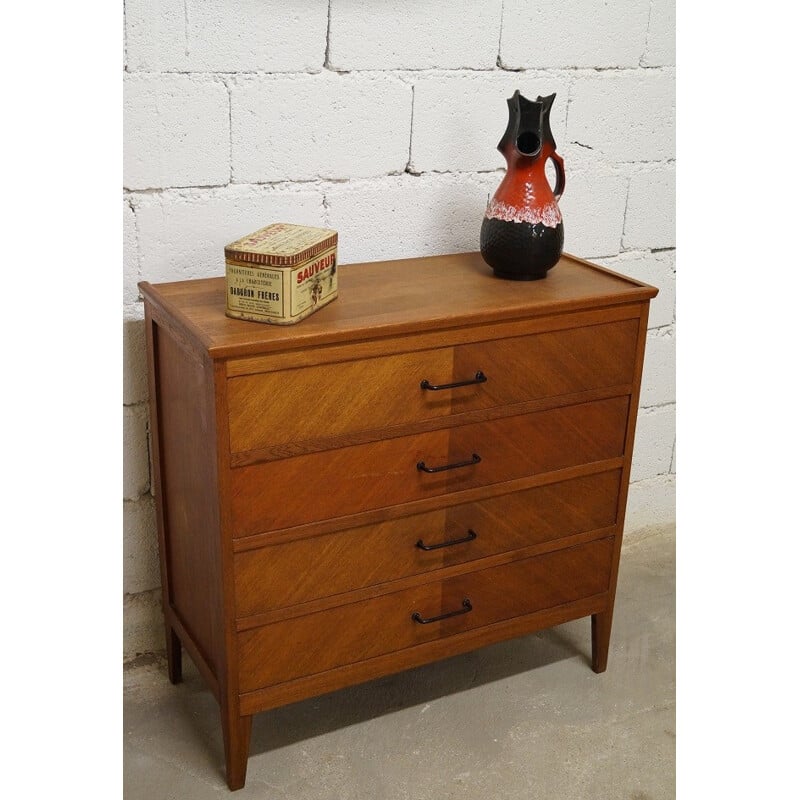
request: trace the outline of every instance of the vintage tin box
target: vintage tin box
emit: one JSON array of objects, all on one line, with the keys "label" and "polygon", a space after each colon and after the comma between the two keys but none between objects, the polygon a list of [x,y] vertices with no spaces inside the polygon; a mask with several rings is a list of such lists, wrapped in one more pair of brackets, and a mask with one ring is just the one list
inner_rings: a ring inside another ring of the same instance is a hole
[{"label": "vintage tin box", "polygon": [[236,241],[225,247],[226,274],[226,314],[231,317],[273,324],[283,325],[296,323],[335,299],[338,293],[337,252],[338,233],[334,230],[283,223],[274,223]]}]

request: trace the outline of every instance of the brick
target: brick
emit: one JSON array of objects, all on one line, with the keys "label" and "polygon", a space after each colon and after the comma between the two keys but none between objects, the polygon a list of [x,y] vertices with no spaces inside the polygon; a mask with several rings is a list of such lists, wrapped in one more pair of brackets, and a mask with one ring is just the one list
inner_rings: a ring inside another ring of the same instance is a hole
[{"label": "brick", "polygon": [[551,127],[557,143],[562,143],[565,137],[569,82],[568,78],[547,75],[469,72],[464,74],[421,77],[415,81],[411,164],[414,171],[475,171],[505,168],[505,161],[496,148],[505,130],[508,119],[507,99],[518,89],[527,98],[534,99],[539,95],[547,96],[555,92],[557,96],[551,114]]},{"label": "brick", "polygon": [[147,406],[123,407],[123,498],[129,500],[136,500],[149,491],[150,481],[150,473],[149,454],[147,436]]},{"label": "brick", "polygon": [[673,70],[659,70],[632,70],[599,72],[579,77],[573,85],[567,124],[567,137],[570,142],[578,142],[597,151],[597,155],[615,162],[654,161],[675,158],[675,88]]},{"label": "brick", "polygon": [[502,0],[491,0],[479,3],[466,3],[461,0],[439,0],[435,3],[372,2],[368,0],[330,0],[329,66],[337,70],[461,68],[491,69],[496,66],[500,28]]},{"label": "brick", "polygon": [[130,405],[145,402],[148,398],[147,369],[144,321],[140,320],[128,320],[123,322],[123,404]]},{"label": "brick", "polygon": [[153,589],[160,586],[160,571],[158,555],[158,543],[155,519],[155,505],[152,498],[148,497],[138,500],[123,503],[123,591],[128,595]]},{"label": "brick", "polygon": [[417,177],[408,175],[387,178],[377,181],[334,186],[326,194],[331,226],[339,231],[340,256],[343,263],[411,257],[478,250],[480,229],[488,194],[496,188],[499,177],[493,174],[479,176],[448,174],[430,174]]},{"label": "brick", "polygon": [[130,189],[219,185],[228,183],[230,176],[229,94],[224,84],[215,79],[183,75],[127,75],[124,84],[124,186]]},{"label": "brick", "polygon": [[648,323],[650,329],[672,324],[674,320],[676,294],[675,275],[675,251],[654,253],[645,252],[623,253],[612,258],[598,259],[599,263],[621,273],[649,284],[659,289],[659,293],[651,302]]},{"label": "brick", "polygon": [[660,169],[634,174],[630,181],[623,238],[623,247],[633,249],[653,249],[674,247],[676,239],[675,227],[675,167],[670,165]]},{"label": "brick", "polygon": [[135,304],[139,295],[137,284],[139,277],[138,245],[135,214],[129,203],[123,200],[123,306],[130,306]]},{"label": "brick", "polygon": [[565,192],[559,203],[563,215],[565,238],[564,248],[566,252],[585,258],[593,258],[618,254],[620,248],[625,210],[627,180],[622,176],[594,170],[585,172],[572,173],[565,164],[566,176]]},{"label": "brick", "polygon": [[675,0],[652,0],[645,52],[641,64],[645,66],[675,65],[675,27],[676,23],[675,10]]},{"label": "brick", "polygon": [[159,589],[125,596],[123,604],[123,660],[128,661],[140,655],[165,651],[165,633],[161,601],[161,591]]},{"label": "brick", "polygon": [[613,4],[604,0],[572,0],[568,3],[558,0],[538,0],[534,3],[524,0],[504,0],[500,59],[503,66],[510,69],[561,67],[634,67],[638,65],[645,46],[650,1],[646,0],[614,0]]},{"label": "brick", "polygon": [[676,479],[674,475],[660,475],[656,477],[632,483],[629,489],[624,529],[624,535],[627,537],[646,528],[670,524],[674,524],[676,517]]},{"label": "brick", "polygon": [[638,414],[631,477],[631,481],[637,481],[669,473],[672,459],[673,446],[675,439],[675,405],[669,405],[648,411],[643,411]]},{"label": "brick", "polygon": [[649,333],[647,339],[639,407],[647,407],[666,404],[675,402],[676,383],[675,378],[675,339],[671,329],[666,329],[666,333]]},{"label": "brick", "polygon": [[242,72],[246,71],[289,72],[322,69],[325,57],[328,10],[324,0],[294,0],[289,8],[282,0],[260,0],[256,2],[232,3],[227,0],[205,0],[189,3],[184,0],[125,0],[128,70]]},{"label": "brick", "polygon": [[224,246],[238,238],[271,223],[280,221],[319,226],[324,226],[324,211],[321,192],[286,190],[282,191],[271,188],[232,187],[222,190],[183,192],[165,192],[159,196],[142,198],[137,210],[141,240],[141,273],[144,279],[154,283],[225,275]]},{"label": "brick", "polygon": [[232,131],[233,179],[237,182],[261,182],[323,178],[333,179],[377,176],[405,170],[408,159],[411,123],[411,87],[398,79],[385,76],[338,75],[326,73],[321,75],[286,78],[274,77],[246,80],[232,88]]}]

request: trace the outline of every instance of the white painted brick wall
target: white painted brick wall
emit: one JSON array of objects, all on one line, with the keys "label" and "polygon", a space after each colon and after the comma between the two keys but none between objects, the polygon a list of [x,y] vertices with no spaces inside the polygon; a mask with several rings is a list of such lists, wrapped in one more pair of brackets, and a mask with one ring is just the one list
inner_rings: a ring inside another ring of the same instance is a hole
[{"label": "white painted brick wall", "polygon": [[675,351],[674,330],[670,327],[648,333],[645,356],[640,401],[640,407],[646,407],[674,403],[676,398],[675,371]]},{"label": "white painted brick wall", "polygon": [[137,198],[136,214],[139,227],[142,277],[152,283],[224,275],[224,245],[273,221],[294,222],[300,224],[319,224],[324,213],[322,192],[312,190],[298,190],[291,187],[280,191],[269,187],[235,187],[219,190],[172,191]]},{"label": "white painted brick wall", "polygon": [[331,0],[329,51],[329,66],[336,70],[363,70],[457,68],[492,69],[497,62],[502,0],[485,0],[478,2],[463,0],[438,0],[434,3],[403,0]]},{"label": "white painted brick wall", "polygon": [[144,591],[152,590],[160,585],[160,574],[155,523],[155,510],[152,498],[146,497],[135,501],[123,502],[123,590],[125,594],[134,594]]},{"label": "white painted brick wall", "polygon": [[326,193],[330,225],[339,232],[339,249],[341,261],[347,263],[479,250],[479,231],[489,192],[493,192],[498,182],[497,175],[450,175],[427,175],[416,177],[409,175],[385,178],[380,181],[351,183],[332,186]]},{"label": "white painted brick wall", "polygon": [[597,259],[597,263],[616,271],[659,288],[659,295],[650,303],[648,325],[650,329],[671,325],[675,319],[676,288],[675,283],[675,250],[658,252],[642,251],[626,252],[610,258]]},{"label": "white painted brick wall", "polygon": [[508,69],[532,69],[554,67],[638,67],[644,48],[648,29],[649,3],[637,0],[571,0],[567,3],[561,0],[505,0],[500,51],[501,64]]},{"label": "white painted brick wall", "polygon": [[577,78],[571,94],[567,131],[569,141],[578,142],[597,151],[598,156],[618,162],[659,161],[674,158],[675,104],[674,72],[670,70],[650,70],[636,69],[585,74]]},{"label": "white painted brick wall", "polygon": [[641,62],[642,66],[662,66],[675,64],[675,0],[652,0],[650,12],[646,46],[643,58]]},{"label": "white painted brick wall", "polygon": [[645,529],[660,525],[667,521],[675,519],[676,490],[676,475],[668,474],[631,483],[629,490],[624,529],[625,535],[629,536]]},{"label": "white painted brick wall", "polygon": [[328,16],[326,0],[235,0],[125,0],[128,70],[235,73],[256,71],[287,72],[322,69],[325,58],[325,37]]},{"label": "white painted brick wall", "polygon": [[604,172],[598,168],[578,174],[567,171],[565,189],[560,205],[564,220],[565,250],[584,258],[590,258],[613,255],[619,253],[622,236],[627,188],[627,181],[622,175]]},{"label": "white painted brick wall", "polygon": [[146,402],[148,398],[147,373],[146,351],[144,322],[140,320],[128,320],[123,322],[123,403],[127,406]]},{"label": "white painted brick wall", "polygon": [[631,475],[631,481],[638,481],[669,473],[672,459],[672,449],[675,438],[675,405],[668,405],[640,411],[637,420],[634,453]]},{"label": "white painted brick wall", "polygon": [[486,72],[444,73],[416,78],[414,82],[414,119],[411,149],[411,165],[413,172],[484,171],[505,168],[505,161],[496,148],[505,130],[507,121],[507,99],[518,89],[527,97],[557,93],[551,116],[551,127],[557,144],[565,139],[566,119],[570,82],[570,77],[564,74],[557,77],[547,74],[518,74],[502,71]]},{"label": "white painted brick wall", "polygon": [[136,217],[129,201],[123,201],[123,306],[128,310],[135,303],[138,296],[138,290],[135,285],[139,278],[138,259],[138,240],[136,228]]},{"label": "white painted brick wall", "polygon": [[228,95],[225,85],[218,79],[181,75],[128,75],[124,82],[124,186],[130,189],[141,189],[184,186],[227,184],[230,176]]},{"label": "white painted brick wall", "polygon": [[655,248],[675,248],[675,172],[674,163],[663,167],[634,174],[630,180],[623,238],[623,247],[632,249]]},{"label": "white painted brick wall", "polygon": [[137,500],[149,490],[150,478],[149,454],[147,440],[147,406],[143,404],[135,406],[127,406],[123,408],[123,451],[129,456],[125,459],[123,473],[123,498],[127,500]]},{"label": "white painted brick wall", "polygon": [[412,99],[411,86],[395,77],[380,75],[340,75],[327,72],[323,74],[246,80],[232,86],[231,101],[233,180],[247,183],[369,177],[404,171],[408,160]]},{"label": "white painted brick wall", "polygon": [[161,600],[161,589],[123,595],[123,634],[124,654],[126,661],[142,655],[165,650],[165,639]]},{"label": "white painted brick wall", "polygon": [[396,0],[300,0],[289,4],[272,0],[125,0],[126,43],[123,234],[124,636],[126,658],[163,648],[155,523],[146,430],[148,409],[143,308],[136,284],[224,274],[223,245],[275,220],[332,226],[340,232],[340,255],[344,263],[477,249],[482,210],[503,176],[503,159],[495,149],[507,122],[505,100],[518,88],[528,96],[557,93],[551,124],[568,173],[563,208],[567,250],[657,286],[662,292],[652,305],[635,458],[626,525],[629,534],[674,518],[675,310],[674,194],[674,4],[666,0],[576,0],[400,2]]}]

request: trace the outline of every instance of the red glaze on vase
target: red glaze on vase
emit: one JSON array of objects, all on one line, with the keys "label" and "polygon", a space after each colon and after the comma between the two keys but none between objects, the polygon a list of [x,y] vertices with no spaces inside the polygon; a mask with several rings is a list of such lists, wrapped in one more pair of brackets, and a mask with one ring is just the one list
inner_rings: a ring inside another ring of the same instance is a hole
[{"label": "red glaze on vase", "polygon": [[[532,280],[544,278],[548,270],[558,262],[563,248],[563,222],[558,203],[565,186],[564,162],[557,153],[549,122],[550,111],[556,95],[528,100],[517,91],[508,99],[509,119],[507,128],[497,147],[507,161],[507,172],[486,209],[481,229],[480,245],[483,258],[499,277],[518,280]],[[544,168],[551,158],[557,174],[555,190],[551,187]]]}]

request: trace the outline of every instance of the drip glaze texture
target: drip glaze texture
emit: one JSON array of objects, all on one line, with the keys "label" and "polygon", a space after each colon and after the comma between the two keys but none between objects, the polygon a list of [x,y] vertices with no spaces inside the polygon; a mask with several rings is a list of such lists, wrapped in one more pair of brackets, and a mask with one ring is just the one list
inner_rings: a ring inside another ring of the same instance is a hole
[{"label": "drip glaze texture", "polygon": [[[562,253],[564,237],[563,223],[558,201],[564,191],[565,177],[562,158],[558,155],[548,119],[556,94],[530,101],[517,91],[508,100],[509,116],[507,128],[497,147],[507,161],[507,171],[485,212],[480,234],[480,249],[484,260],[499,277],[517,280],[534,280],[546,277],[547,271],[557,264]],[[553,161],[557,177],[555,189],[550,186],[545,170],[548,159]]]}]

